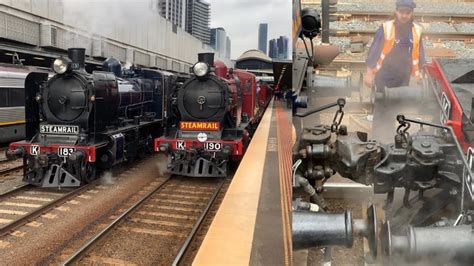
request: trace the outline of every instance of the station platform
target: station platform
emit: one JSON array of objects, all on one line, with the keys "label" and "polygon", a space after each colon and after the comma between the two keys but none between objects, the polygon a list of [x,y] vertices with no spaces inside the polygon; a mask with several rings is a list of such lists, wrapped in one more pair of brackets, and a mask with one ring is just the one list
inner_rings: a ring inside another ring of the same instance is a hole
[{"label": "station platform", "polygon": [[292,164],[291,151],[293,143],[291,120],[291,110],[286,107],[286,103],[278,101],[272,101],[269,105],[263,118],[236,173],[221,205],[194,260],[193,265],[288,265],[292,262],[291,221],[291,168]]}]

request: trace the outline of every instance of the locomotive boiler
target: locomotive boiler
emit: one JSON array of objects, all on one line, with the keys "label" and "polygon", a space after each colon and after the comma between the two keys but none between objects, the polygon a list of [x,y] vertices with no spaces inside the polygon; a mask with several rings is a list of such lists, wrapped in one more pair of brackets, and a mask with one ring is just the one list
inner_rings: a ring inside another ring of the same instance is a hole
[{"label": "locomotive boiler", "polygon": [[6,155],[11,158],[24,157],[24,182],[44,187],[61,186],[77,186],[89,182],[95,178],[97,168],[109,168],[119,163],[136,158],[137,156],[153,149],[153,139],[161,134],[163,125],[163,98],[166,75],[158,71],[146,69],[136,69],[132,75],[122,77],[120,62],[112,58],[105,61],[103,67],[110,72],[98,71],[87,73],[84,68],[85,58],[85,49],[75,48],[68,50],[68,58],[59,58],[54,61],[53,70],[57,74],[47,81],[47,75],[42,73],[32,73],[27,76],[25,85],[26,95],[26,141],[11,143]]},{"label": "locomotive boiler", "polygon": [[199,54],[199,61],[191,69],[194,75],[185,82],[173,95],[172,103],[176,124],[166,129],[164,136],[155,140],[155,151],[167,153],[169,158],[168,169],[171,173],[188,176],[222,177],[228,175],[228,169],[231,161],[237,161],[241,159],[245,151],[254,129],[263,115],[263,110],[271,97],[270,94],[265,105],[259,105],[255,76],[250,73],[238,70],[228,69],[222,61],[214,61],[214,55],[210,53]]}]

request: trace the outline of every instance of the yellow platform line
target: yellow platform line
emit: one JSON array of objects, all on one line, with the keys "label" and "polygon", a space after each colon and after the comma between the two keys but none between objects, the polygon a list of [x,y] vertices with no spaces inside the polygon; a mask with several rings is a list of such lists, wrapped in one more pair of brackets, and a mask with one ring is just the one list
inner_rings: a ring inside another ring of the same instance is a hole
[{"label": "yellow platform line", "polygon": [[258,205],[264,168],[265,162],[268,139],[273,108],[273,102],[271,102],[268,107],[263,117],[251,143],[233,179],[218,211],[194,260],[193,265],[249,265],[253,240],[257,215]]}]

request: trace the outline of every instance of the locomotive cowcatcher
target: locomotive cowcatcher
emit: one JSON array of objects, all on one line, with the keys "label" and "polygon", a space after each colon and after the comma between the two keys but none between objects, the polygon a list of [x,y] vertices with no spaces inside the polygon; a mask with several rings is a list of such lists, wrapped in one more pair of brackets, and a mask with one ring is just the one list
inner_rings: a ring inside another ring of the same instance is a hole
[{"label": "locomotive cowcatcher", "polygon": [[25,80],[26,97],[25,102],[26,136],[25,141],[11,143],[6,155],[11,159],[23,157],[24,163],[24,181],[38,186],[47,187],[67,186],[72,187],[87,183],[95,179],[97,168],[106,169],[125,161],[134,159],[138,156],[153,151],[153,139],[162,133],[163,123],[164,91],[171,79],[166,73],[149,69],[136,69],[128,73],[126,78],[122,78],[122,69],[119,61],[112,58],[104,61],[104,68],[111,72],[95,71],[90,74],[85,71],[85,49],[79,48],[68,49],[68,58],[57,58],[53,64],[53,69],[56,73],[49,81],[46,73],[30,73]]},{"label": "locomotive cowcatcher", "polygon": [[267,94],[267,100],[259,102],[255,75],[241,70],[228,69],[222,61],[214,61],[214,54],[210,53],[198,54],[199,60],[191,69],[193,76],[186,81],[173,95],[170,99],[174,116],[177,117],[175,125],[170,127],[166,128],[164,136],[155,140],[155,152],[168,153],[168,171],[174,174],[189,176],[212,177],[227,177],[231,161],[238,161],[242,159],[252,135],[256,128],[272,95],[266,90],[261,92]]}]

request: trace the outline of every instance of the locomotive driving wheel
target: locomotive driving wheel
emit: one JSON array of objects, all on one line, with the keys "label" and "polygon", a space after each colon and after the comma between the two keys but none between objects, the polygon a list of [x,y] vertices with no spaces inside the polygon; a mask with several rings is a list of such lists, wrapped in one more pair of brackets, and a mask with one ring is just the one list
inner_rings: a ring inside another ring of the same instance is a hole
[{"label": "locomotive driving wheel", "polygon": [[94,164],[83,161],[81,164],[81,181],[85,183],[89,183],[96,179],[96,168]]}]

